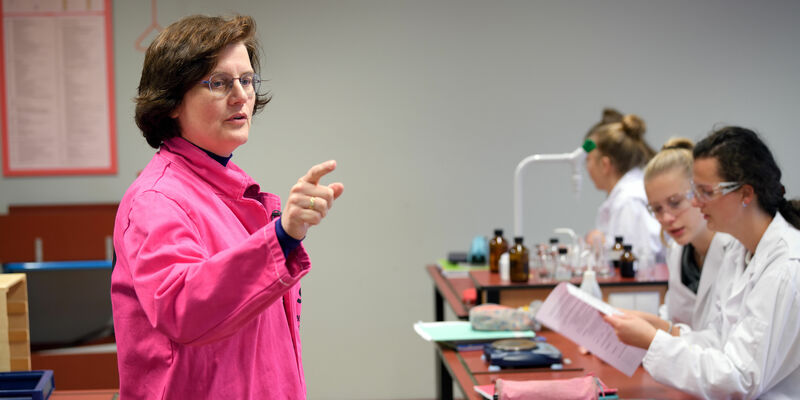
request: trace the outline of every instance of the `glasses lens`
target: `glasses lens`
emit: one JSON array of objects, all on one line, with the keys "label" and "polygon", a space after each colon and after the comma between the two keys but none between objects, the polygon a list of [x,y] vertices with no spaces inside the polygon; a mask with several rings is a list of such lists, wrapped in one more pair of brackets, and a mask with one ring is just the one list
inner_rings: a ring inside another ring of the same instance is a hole
[{"label": "glasses lens", "polygon": [[714,193],[712,192],[709,194],[705,193],[705,191],[697,186],[693,181],[691,184],[692,189],[691,193],[692,192],[694,196],[697,200],[702,202],[706,202],[710,200],[710,195]]},{"label": "glasses lens", "polygon": [[225,96],[230,89],[231,79],[230,75],[224,74],[214,74],[203,83],[208,83],[208,89],[214,94],[218,96]]},{"label": "glasses lens", "polygon": [[210,77],[208,81],[208,85],[211,92],[219,96],[224,96],[229,90],[232,79],[229,75],[225,74],[215,74]]},{"label": "glasses lens", "polygon": [[238,78],[234,78],[227,74],[221,73],[212,75],[207,81],[203,81],[202,83],[207,84],[211,92],[215,95],[221,97],[228,95],[233,87],[234,83],[234,80],[238,80],[242,88],[250,98],[255,93],[259,93],[261,83],[261,79],[257,74],[249,73]]},{"label": "glasses lens", "polygon": [[261,82],[261,80],[258,74],[249,74],[240,78],[242,85],[249,94],[259,93]]},{"label": "glasses lens", "polygon": [[682,210],[687,203],[688,202],[685,202],[686,197],[684,196],[675,196],[669,199],[668,198],[667,204],[669,208],[672,212],[677,212]]},{"label": "glasses lens", "polygon": [[687,194],[682,194],[674,195],[665,200],[664,205],[660,204],[648,204],[647,207],[648,211],[656,218],[661,218],[665,212],[669,212],[671,215],[676,217],[691,205],[691,201],[692,195],[690,190]]}]

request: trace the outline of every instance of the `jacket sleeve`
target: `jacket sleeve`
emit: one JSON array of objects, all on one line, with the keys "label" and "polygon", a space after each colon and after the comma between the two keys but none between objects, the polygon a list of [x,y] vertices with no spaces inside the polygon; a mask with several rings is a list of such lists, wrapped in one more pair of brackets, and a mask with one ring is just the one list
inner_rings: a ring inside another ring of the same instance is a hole
[{"label": "jacket sleeve", "polygon": [[783,274],[764,275],[755,285],[742,308],[743,313],[723,343],[718,340],[719,332],[712,330],[693,332],[686,336],[672,337],[663,332],[658,332],[643,361],[644,368],[658,381],[704,398],[755,398],[767,391],[797,369],[800,364],[800,355],[797,351],[800,346],[800,299],[796,282]]},{"label": "jacket sleeve", "polygon": [[123,253],[117,256],[125,259],[139,303],[152,326],[177,342],[190,345],[208,343],[231,335],[281,297],[307,273],[310,266],[307,254],[302,246],[294,251],[286,261],[276,237],[274,223],[268,223],[241,242],[232,243],[228,249],[214,254],[209,253],[196,226],[179,204],[157,192],[149,191],[141,194],[133,203],[128,213],[128,224],[121,238]]}]

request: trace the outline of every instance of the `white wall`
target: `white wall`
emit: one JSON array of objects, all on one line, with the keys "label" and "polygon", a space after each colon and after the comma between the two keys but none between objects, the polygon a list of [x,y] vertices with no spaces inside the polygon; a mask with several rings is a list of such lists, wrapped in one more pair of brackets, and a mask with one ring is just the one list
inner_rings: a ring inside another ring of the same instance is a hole
[{"label": "white wall", "polygon": [[[604,105],[641,115],[648,122],[647,138],[655,148],[673,134],[699,139],[719,123],[748,125],[762,132],[787,176],[783,180],[789,196],[800,197],[796,112],[800,109],[800,3],[789,1],[557,1],[332,1],[159,0],[158,19],[163,26],[189,13],[246,13],[255,16],[265,54],[263,76],[271,80],[275,100],[257,118],[249,143],[235,152],[234,161],[252,174],[264,189],[285,196],[290,186],[314,163],[336,157],[340,167],[326,182],[341,180],[347,188],[323,226],[314,229],[305,242],[315,264],[305,279],[302,330],[309,397],[324,399],[434,397],[434,348],[414,335],[411,325],[417,320],[433,320],[433,289],[423,267],[453,250],[466,250],[474,235],[489,235],[495,226],[512,230],[512,174],[517,162],[529,154],[571,151],[578,146],[587,128],[598,120]],[[132,47],[136,38],[150,24],[150,1],[113,1],[119,174],[105,177],[0,178],[0,212],[13,203],[116,202],[152,154],[132,120],[134,96],[144,56]],[[533,168],[526,178],[526,241],[544,241],[555,226],[568,226],[584,232],[593,225],[595,208],[603,198],[586,178],[580,201],[573,200],[565,166]]]}]

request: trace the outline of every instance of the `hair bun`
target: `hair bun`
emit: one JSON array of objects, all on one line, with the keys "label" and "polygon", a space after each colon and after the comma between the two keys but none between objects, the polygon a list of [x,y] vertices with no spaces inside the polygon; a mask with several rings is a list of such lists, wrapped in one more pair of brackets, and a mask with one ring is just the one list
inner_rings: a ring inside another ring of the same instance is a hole
[{"label": "hair bun", "polygon": [[623,118],[623,114],[617,110],[613,108],[608,107],[603,109],[602,118],[598,126],[607,124],[614,123],[622,122]]},{"label": "hair bun", "polygon": [[662,146],[661,150],[682,149],[692,151],[694,147],[694,143],[690,139],[686,138],[675,137],[670,139]]},{"label": "hair bun", "polygon": [[636,140],[640,140],[645,132],[646,128],[645,122],[641,118],[636,115],[632,114],[626,114],[622,119],[623,130],[625,131],[626,135]]}]

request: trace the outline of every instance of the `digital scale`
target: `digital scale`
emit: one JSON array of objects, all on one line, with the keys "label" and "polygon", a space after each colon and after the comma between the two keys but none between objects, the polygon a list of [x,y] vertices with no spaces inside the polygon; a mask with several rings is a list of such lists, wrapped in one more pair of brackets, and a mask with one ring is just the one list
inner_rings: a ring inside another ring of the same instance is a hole
[{"label": "digital scale", "polygon": [[485,345],[484,350],[484,354],[486,361],[493,365],[504,367],[549,367],[553,364],[557,364],[562,362],[562,356],[559,350],[551,344],[544,342],[539,342],[528,339],[507,339],[496,341],[490,344]]}]

